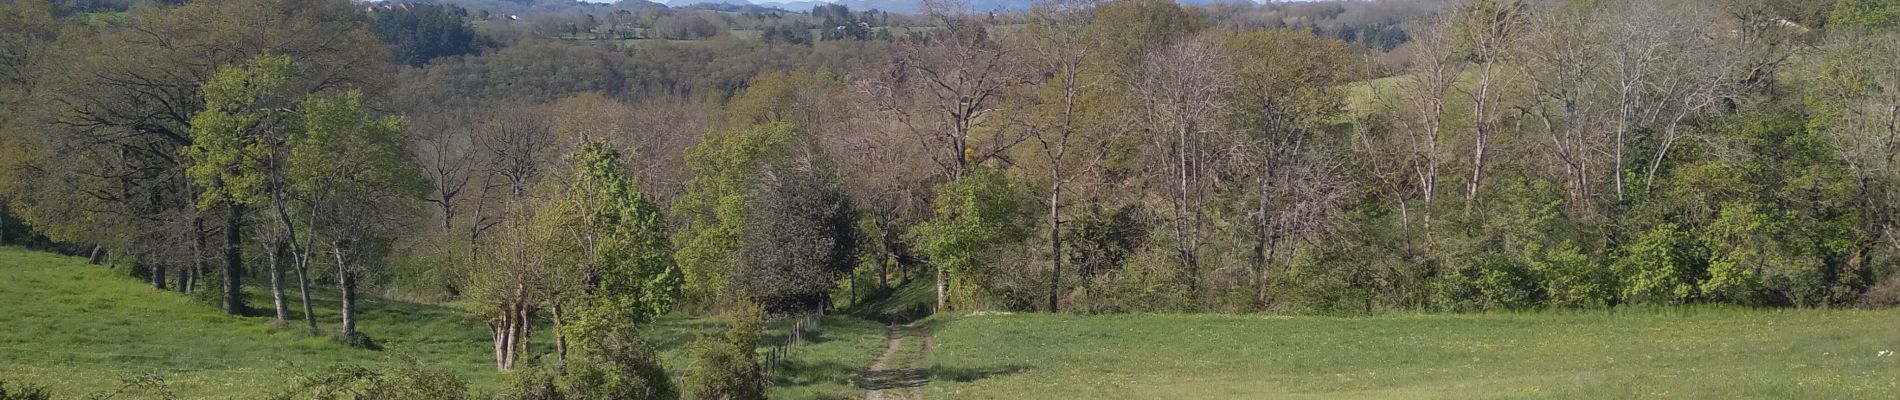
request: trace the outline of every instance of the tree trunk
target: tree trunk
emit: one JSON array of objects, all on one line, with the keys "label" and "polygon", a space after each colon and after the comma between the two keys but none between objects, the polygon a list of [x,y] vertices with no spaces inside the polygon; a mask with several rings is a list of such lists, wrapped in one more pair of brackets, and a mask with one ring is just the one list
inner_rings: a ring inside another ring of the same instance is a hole
[{"label": "tree trunk", "polygon": [[559,302],[554,302],[551,308],[551,314],[553,325],[558,360],[565,362],[568,351],[567,331],[563,329],[564,327],[563,314],[563,308]]},{"label": "tree trunk", "polygon": [[222,289],[222,307],[225,312],[232,315],[244,315],[247,310],[242,298],[241,279],[243,267],[242,250],[242,239],[241,232],[243,224],[244,207],[236,204],[230,204],[228,208],[225,227],[225,238],[224,261]]},{"label": "tree trunk", "polygon": [[141,259],[138,261],[150,269],[151,278],[154,289],[161,290],[166,290],[165,265],[158,263],[148,263]]},{"label": "tree trunk", "polygon": [[1050,226],[1051,254],[1052,268],[1048,306],[1051,313],[1058,312],[1061,283],[1062,251],[1062,244],[1060,232],[1060,222],[1059,214],[1062,189],[1060,169],[1052,164],[1052,177],[1054,178],[1051,191],[1049,212]]},{"label": "tree trunk", "polygon": [[505,302],[496,315],[496,320],[490,324],[494,347],[496,364],[499,371],[507,371],[513,368],[521,350],[527,348],[531,310],[525,304],[527,291],[525,285],[518,281],[512,299]]},{"label": "tree trunk", "polygon": [[508,371],[511,367],[512,356],[511,352],[512,348],[513,327],[512,322],[502,321],[499,326],[491,328],[492,334],[494,337],[494,346],[496,366],[499,371]]},{"label": "tree trunk", "polygon": [[490,324],[496,365],[499,371],[507,371],[512,368],[515,357],[515,341],[517,337],[518,327],[514,319],[518,314],[515,309],[520,306],[516,304],[508,304],[501,309],[497,316],[498,320]]},{"label": "tree trunk", "polygon": [[284,324],[287,319],[288,312],[283,284],[282,262],[286,253],[286,245],[282,238],[275,239],[268,253],[271,295],[273,303],[274,317],[274,322],[280,326]]},{"label": "tree trunk", "polygon": [[308,269],[308,251],[306,250],[300,253],[293,250],[295,269],[297,275],[304,321],[312,334],[319,332],[314,315],[314,308],[311,299]]},{"label": "tree trunk", "polygon": [[190,278],[196,262],[193,261],[176,266],[176,282],[173,288],[181,293],[189,293]]},{"label": "tree trunk", "polygon": [[1267,294],[1266,274],[1267,270],[1267,259],[1266,254],[1268,238],[1269,220],[1268,212],[1269,204],[1268,192],[1270,181],[1267,171],[1262,171],[1260,179],[1258,183],[1260,191],[1256,206],[1257,217],[1254,228],[1255,232],[1255,242],[1251,250],[1251,258],[1256,288],[1255,301],[1255,307],[1264,307]]},{"label": "tree trunk", "polygon": [[880,246],[879,273],[879,290],[889,290],[888,277],[890,263],[894,262],[895,255],[892,247],[893,243],[890,239],[891,231],[891,223],[888,215],[880,215],[878,222]]},{"label": "tree trunk", "polygon": [[100,265],[104,263],[107,257],[108,253],[102,246],[94,245],[91,250],[89,256],[89,263],[96,265]]},{"label": "tree trunk", "polygon": [[935,284],[936,294],[936,305],[933,312],[942,312],[945,308],[945,304],[948,280],[947,274],[945,270],[942,266],[936,266],[936,280]]},{"label": "tree trunk", "polygon": [[334,251],[339,279],[340,303],[339,309],[341,322],[340,335],[346,339],[351,338],[356,333],[355,326],[354,304],[355,298],[355,275],[348,268],[343,255],[343,251],[339,248]]},{"label": "tree trunk", "polygon": [[505,372],[509,369],[506,360],[507,346],[504,333],[505,322],[498,320],[495,324],[490,326],[491,332],[491,340],[493,349],[494,359],[498,371]]},{"label": "tree trunk", "polygon": [[191,292],[195,289],[207,258],[208,238],[204,228],[204,219],[200,213],[194,213],[192,218],[193,251],[193,260],[189,264],[187,273],[181,274],[180,288],[181,292]]},{"label": "tree trunk", "polygon": [[1474,131],[1473,170],[1468,183],[1466,197],[1467,201],[1475,200],[1480,190],[1484,174],[1488,136],[1490,132],[1486,115],[1488,104],[1488,92],[1491,85],[1493,62],[1488,60],[1482,72],[1474,99],[1473,126]]},{"label": "tree trunk", "polygon": [[511,351],[511,356],[518,360],[520,356],[519,353],[523,351],[531,348],[532,328],[533,330],[532,322],[535,311],[530,304],[524,303],[518,306],[519,313],[515,319],[515,323],[518,336],[514,341],[517,347]]}]

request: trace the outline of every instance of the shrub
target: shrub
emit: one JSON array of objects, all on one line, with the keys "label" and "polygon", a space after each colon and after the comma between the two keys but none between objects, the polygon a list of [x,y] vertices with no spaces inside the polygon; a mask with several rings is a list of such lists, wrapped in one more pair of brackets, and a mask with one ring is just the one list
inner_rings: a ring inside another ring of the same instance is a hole
[{"label": "shrub", "polygon": [[765,398],[765,377],[756,360],[756,349],[764,327],[764,314],[762,309],[754,304],[743,302],[733,313],[733,322],[723,338],[703,336],[690,345],[691,361],[683,390],[686,399],[703,400],[748,400]]},{"label": "shrub", "polygon": [[1622,297],[1625,302],[1643,304],[1681,304],[1696,299],[1699,294],[1698,284],[1706,273],[1706,262],[1688,235],[1672,223],[1663,223],[1643,233],[1634,241],[1623,247],[1613,269],[1622,279]]},{"label": "shrub", "polygon": [[623,332],[587,340],[589,344],[578,349],[584,350],[571,356],[567,373],[562,382],[566,399],[583,400],[670,400],[678,397],[670,379],[661,364],[653,348],[630,332]]},{"label": "shrub", "polygon": [[275,400],[309,399],[318,400],[340,399],[379,400],[422,399],[460,400],[469,398],[466,382],[454,374],[428,365],[413,355],[400,354],[395,356],[379,370],[361,366],[340,366],[327,369],[315,375],[304,377],[298,384],[273,396]]},{"label": "shrub", "polygon": [[51,396],[45,388],[40,386],[25,384],[10,385],[3,380],[0,380],[0,400],[50,400]]},{"label": "shrub", "polygon": [[564,398],[556,383],[556,377],[551,370],[531,361],[517,365],[508,373],[502,390],[495,395],[495,400],[559,400]]},{"label": "shrub", "polygon": [[1372,275],[1364,262],[1364,255],[1347,249],[1325,249],[1310,260],[1298,261],[1283,280],[1285,291],[1289,293],[1284,300],[1293,311],[1334,315],[1355,315],[1371,313],[1373,307]]},{"label": "shrub", "polygon": [[1890,276],[1880,281],[1867,291],[1859,300],[1858,306],[1866,308],[1889,308],[1900,306],[1900,274]]},{"label": "shrub", "polygon": [[1485,252],[1449,272],[1440,282],[1441,297],[1446,304],[1457,310],[1523,309],[1539,304],[1542,291],[1532,269],[1518,260],[1500,252]]},{"label": "shrub", "polygon": [[1567,243],[1562,245],[1546,249],[1534,244],[1530,246],[1529,253],[1536,255],[1529,264],[1529,268],[1540,278],[1544,299],[1548,305],[1565,308],[1590,308],[1607,306],[1614,303],[1617,291],[1615,277],[1606,265],[1596,260],[1589,254],[1583,253],[1577,245]]}]

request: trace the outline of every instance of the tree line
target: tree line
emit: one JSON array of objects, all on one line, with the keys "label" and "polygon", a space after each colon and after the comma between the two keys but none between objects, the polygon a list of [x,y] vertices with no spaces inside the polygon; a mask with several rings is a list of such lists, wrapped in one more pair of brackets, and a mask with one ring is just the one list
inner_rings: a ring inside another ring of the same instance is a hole
[{"label": "tree line", "polygon": [[[318,331],[309,297],[314,285],[341,293],[337,336],[360,346],[374,343],[354,330],[353,301],[366,290],[467,303],[491,328],[497,368],[516,369],[544,323],[558,359],[600,361],[547,376],[549,387],[604,388],[591,379],[652,373],[600,368],[658,365],[630,331],[668,312],[769,314],[841,307],[902,284],[933,285],[935,311],[989,309],[1098,313],[1153,311],[1365,314],[1391,310],[1467,311],[1715,303],[1770,307],[1887,306],[1899,301],[1894,161],[1900,100],[1900,3],[1884,0],[1561,1],[1353,2],[1186,7],[1164,0],[1050,1],[1024,13],[977,13],[960,3],[930,1],[903,35],[871,35],[848,28],[814,41],[734,37],[626,46],[550,31],[498,40],[456,9],[367,10],[345,1],[223,0],[99,13],[33,0],[0,6],[0,194],[0,240],[78,247],[163,289],[199,293],[233,314],[250,313],[243,289],[269,290],[275,320]],[[699,351],[708,359],[747,360],[758,333],[739,330]],[[802,17],[847,25],[874,17],[824,5]],[[705,372],[706,377],[757,375],[743,369]],[[696,387],[750,388],[712,378]]]}]

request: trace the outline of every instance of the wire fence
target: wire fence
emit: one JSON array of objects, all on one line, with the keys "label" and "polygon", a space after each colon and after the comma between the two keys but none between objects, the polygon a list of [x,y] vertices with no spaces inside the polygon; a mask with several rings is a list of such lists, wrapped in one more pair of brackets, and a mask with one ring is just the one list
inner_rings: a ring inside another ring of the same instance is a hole
[{"label": "wire fence", "polygon": [[763,375],[770,376],[778,370],[782,361],[789,357],[790,352],[803,342],[807,330],[818,326],[824,315],[824,309],[821,305],[813,311],[793,316],[793,320],[791,330],[785,340],[767,348],[759,358],[760,365]]}]

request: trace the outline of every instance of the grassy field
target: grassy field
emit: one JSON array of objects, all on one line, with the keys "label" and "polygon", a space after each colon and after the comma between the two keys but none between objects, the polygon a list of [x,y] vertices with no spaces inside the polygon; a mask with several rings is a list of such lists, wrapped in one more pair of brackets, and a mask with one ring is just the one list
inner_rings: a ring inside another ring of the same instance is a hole
[{"label": "grassy field", "polygon": [[[503,377],[494,371],[488,335],[481,322],[459,308],[373,299],[363,301],[360,328],[386,348],[382,351],[354,349],[292,330],[271,329],[268,317],[232,317],[174,292],[160,292],[120,272],[84,263],[84,259],[11,248],[0,250],[0,380],[48,386],[64,399],[116,388],[124,378],[149,374],[163,379],[167,390],[179,398],[252,399],[288,386],[300,372],[341,365],[376,365],[399,353],[411,354],[435,366],[455,372],[482,393],[497,388]],[[855,375],[884,348],[885,329],[879,324],[855,318],[829,317],[806,336],[807,344],[794,348],[773,379],[772,394],[781,398],[849,397],[858,394]],[[687,362],[683,348],[698,335],[723,331],[724,323],[715,319],[688,319],[666,318],[647,327],[645,333],[662,352],[663,363],[673,372],[683,371]],[[333,301],[326,294],[318,304],[319,321],[335,321]],[[782,342],[787,324],[779,321],[765,341]],[[252,289],[252,305],[268,307],[268,300]],[[534,338],[545,348],[549,341],[546,328]],[[142,398],[158,394],[144,391],[129,397]]]},{"label": "grassy field", "polygon": [[1900,395],[1900,364],[1876,352],[1900,349],[1900,311],[1765,310],[1683,309],[1615,312],[1393,316],[1357,318],[1162,315],[1118,316],[981,315],[929,321],[936,334],[927,397],[950,399],[1079,399],[1368,398],[1711,398],[1894,398]]},{"label": "grassy field", "polygon": [[[926,399],[1509,398],[1894,398],[1900,389],[1900,363],[1875,353],[1900,348],[1900,311],[1788,310],[1672,308],[1603,312],[1448,315],[1395,315],[1353,318],[1196,315],[1087,316],[983,313],[925,319],[933,346],[925,350],[915,335],[890,365],[921,365]],[[364,306],[362,329],[387,348],[380,352],[343,347],[326,339],[270,328],[266,317],[229,317],[179,294],[154,291],[141,282],[77,258],[0,247],[0,370],[0,380],[46,385],[67,399],[112,388],[131,375],[156,374],[178,398],[249,399],[287,386],[299,372],[335,365],[374,365],[402,352],[462,375],[479,391],[494,390],[503,377],[491,368],[485,328],[469,314],[452,307],[371,299]],[[884,352],[886,331],[878,322],[835,315],[810,334],[772,378],[774,398],[858,398],[862,371]],[[666,318],[645,330],[672,371],[683,371],[688,361],[682,349],[699,335],[724,329],[718,319]],[[929,300],[928,281],[919,280],[853,310],[863,316],[894,318]],[[782,342],[787,327],[780,321],[766,342]],[[335,320],[325,299],[320,318]]]}]

